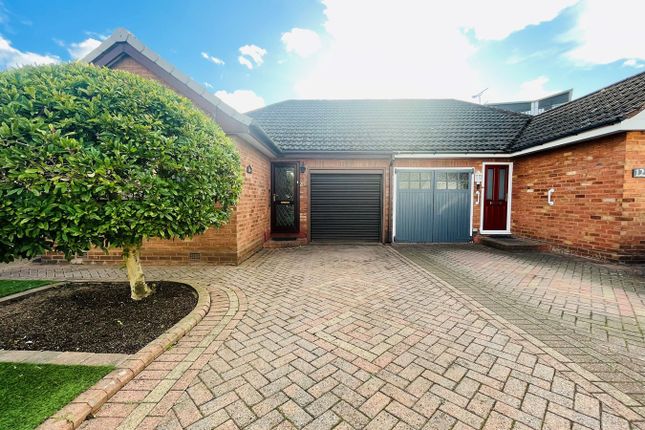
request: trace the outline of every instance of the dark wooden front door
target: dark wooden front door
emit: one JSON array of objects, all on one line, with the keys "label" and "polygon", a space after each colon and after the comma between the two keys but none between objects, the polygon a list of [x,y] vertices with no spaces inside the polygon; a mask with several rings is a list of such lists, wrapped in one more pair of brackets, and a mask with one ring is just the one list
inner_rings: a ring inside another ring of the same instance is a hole
[{"label": "dark wooden front door", "polygon": [[507,230],[508,186],[509,165],[487,165],[485,171],[484,217],[483,226],[483,230],[499,231],[503,231]]},{"label": "dark wooden front door", "polygon": [[272,232],[279,233],[297,233],[299,230],[299,193],[298,180],[299,176],[297,163],[274,163],[272,166],[272,179],[271,212],[272,216],[271,221]]}]

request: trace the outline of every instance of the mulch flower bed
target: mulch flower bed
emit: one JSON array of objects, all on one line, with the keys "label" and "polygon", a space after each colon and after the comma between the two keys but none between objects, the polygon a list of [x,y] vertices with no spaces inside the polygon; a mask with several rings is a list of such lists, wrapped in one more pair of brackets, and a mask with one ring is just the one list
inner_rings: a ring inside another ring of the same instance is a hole
[{"label": "mulch flower bed", "polygon": [[79,351],[101,353],[134,353],[159,336],[188,314],[197,304],[197,292],[188,285],[169,282],[155,282],[156,291],[152,296],[140,301],[130,299],[130,288],[128,283],[72,283],[39,292],[0,304],[0,349],[17,350]]}]

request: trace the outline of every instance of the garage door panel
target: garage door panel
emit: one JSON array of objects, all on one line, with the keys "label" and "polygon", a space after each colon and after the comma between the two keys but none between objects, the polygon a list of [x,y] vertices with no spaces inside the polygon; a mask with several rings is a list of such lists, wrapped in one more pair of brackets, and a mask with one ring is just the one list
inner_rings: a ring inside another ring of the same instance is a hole
[{"label": "garage door panel", "polygon": [[432,192],[422,192],[406,190],[401,190],[397,197],[398,214],[397,219],[401,221],[397,225],[397,240],[404,242],[410,242],[414,241],[421,242],[428,242],[432,241]]},{"label": "garage door panel", "polygon": [[382,175],[378,174],[342,173],[311,173],[310,205],[311,203],[311,237],[313,241],[324,240],[381,241],[382,194]]},{"label": "garage door panel", "polygon": [[468,189],[461,192],[456,191],[438,192],[435,193],[435,201],[433,242],[448,242],[465,241],[469,240],[469,236],[470,210],[469,212],[470,203]]},{"label": "garage door panel", "polygon": [[471,208],[470,171],[458,170],[404,170],[397,171],[396,196],[396,222],[395,241],[400,242],[463,242],[470,240],[470,214]]}]

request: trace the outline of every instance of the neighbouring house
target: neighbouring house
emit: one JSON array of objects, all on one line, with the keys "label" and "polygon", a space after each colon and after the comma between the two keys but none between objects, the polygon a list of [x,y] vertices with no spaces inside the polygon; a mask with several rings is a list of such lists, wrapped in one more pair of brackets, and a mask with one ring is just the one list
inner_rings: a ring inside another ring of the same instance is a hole
[{"label": "neighbouring house", "polygon": [[487,103],[487,106],[500,108],[502,109],[524,114],[537,115],[560,106],[571,101],[573,92],[574,90],[570,89],[549,96],[534,100],[526,101],[501,102],[491,103]]},{"label": "neighbouring house", "polygon": [[[550,245],[583,256],[629,262],[645,261],[645,178],[640,178],[637,169],[645,168],[645,72],[536,116],[455,100],[287,100],[243,115],[238,113],[160,57],[125,30],[119,29],[83,60],[92,64],[130,71],[161,82],[189,99],[214,119],[235,142],[240,153],[245,174],[242,197],[228,225],[210,230],[190,240],[148,240],[141,251],[144,260],[238,264],[265,246],[280,246],[322,241],[365,242],[467,242],[477,235],[512,235],[540,240]],[[102,262],[121,258],[117,250],[107,255],[98,250],[88,252],[87,259]]]}]

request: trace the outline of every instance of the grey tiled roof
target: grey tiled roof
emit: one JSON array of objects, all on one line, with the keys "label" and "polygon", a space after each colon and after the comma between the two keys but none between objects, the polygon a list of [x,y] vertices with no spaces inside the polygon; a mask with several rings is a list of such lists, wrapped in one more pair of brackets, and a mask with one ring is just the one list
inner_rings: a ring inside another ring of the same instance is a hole
[{"label": "grey tiled roof", "polygon": [[248,113],[283,152],[361,152],[494,153],[513,152],[622,121],[645,107],[645,72],[534,117],[485,106],[450,99],[432,100],[423,99],[393,100],[290,100],[274,104]]},{"label": "grey tiled roof", "polygon": [[515,151],[524,149],[561,138],[578,134],[593,129],[617,123],[627,118],[632,114],[645,108],[645,72],[643,72],[583,97],[536,116],[531,120],[516,142],[511,145],[510,150]]},{"label": "grey tiled roof", "polygon": [[504,151],[527,123],[529,116],[456,100],[446,100],[409,99],[405,100],[287,100],[246,114],[254,118],[282,151],[310,152],[327,151],[438,152],[497,152]]}]

